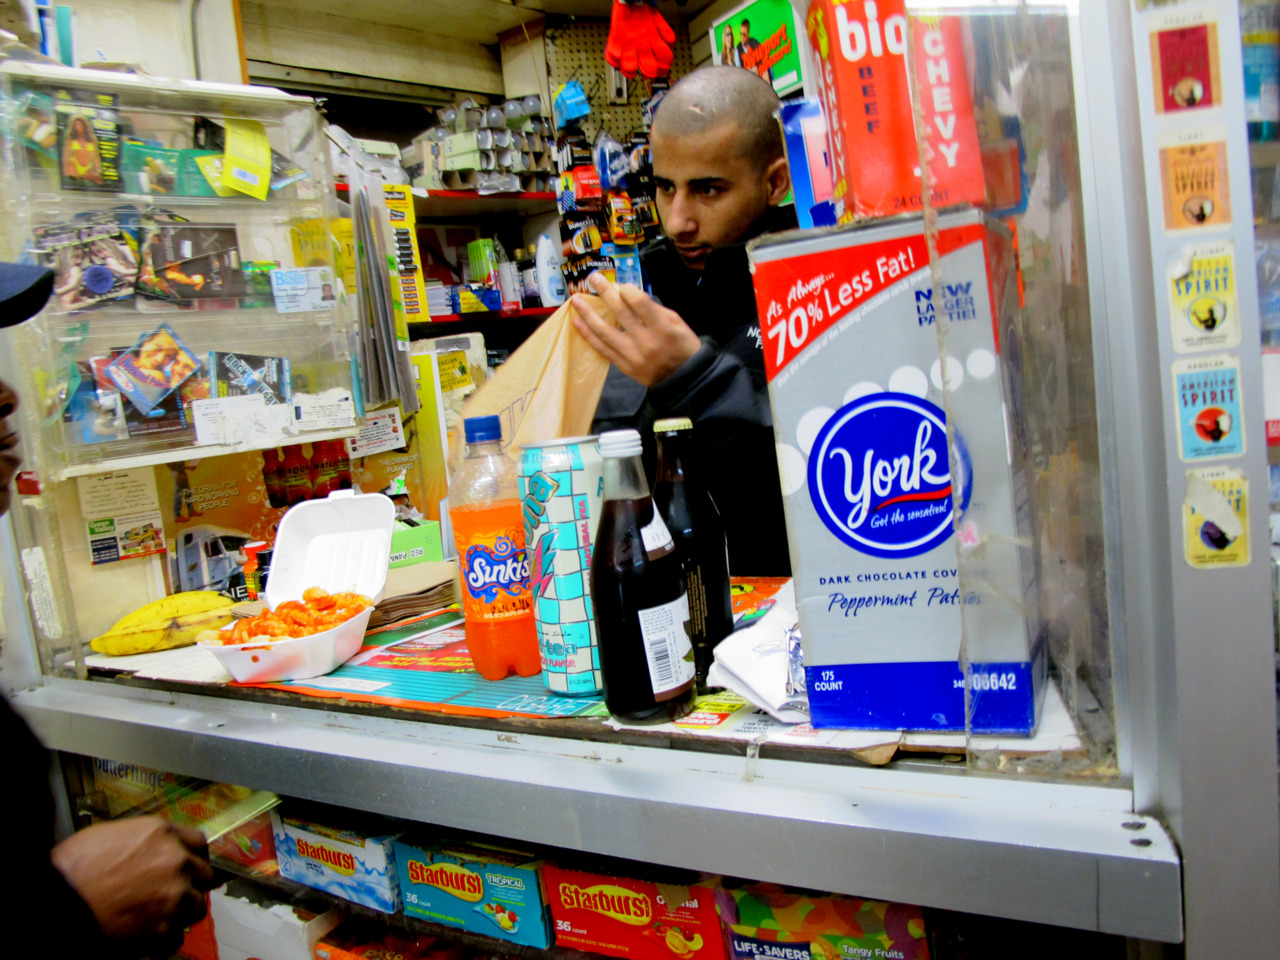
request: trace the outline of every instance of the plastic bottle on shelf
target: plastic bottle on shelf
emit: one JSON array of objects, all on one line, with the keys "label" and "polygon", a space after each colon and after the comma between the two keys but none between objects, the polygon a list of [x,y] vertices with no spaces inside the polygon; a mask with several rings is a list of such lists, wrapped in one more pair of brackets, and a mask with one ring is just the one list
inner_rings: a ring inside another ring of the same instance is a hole
[{"label": "plastic bottle on shelf", "polygon": [[465,418],[466,456],[450,483],[449,512],[458,554],[467,645],[476,670],[488,680],[500,680],[512,672],[525,677],[541,673],[541,662],[530,594],[529,571],[515,465],[501,450],[501,422],[497,416]]},{"label": "plastic bottle on shelf", "polygon": [[310,462],[304,452],[301,443],[284,447],[284,454],[281,466],[281,471],[283,478],[286,506],[291,507],[312,497],[313,487]]},{"label": "plastic bottle on shelf", "polygon": [[287,505],[281,460],[278,449],[271,448],[262,450],[263,466],[262,474],[270,506],[274,508],[282,508]]},{"label": "plastic bottle on shelf", "polygon": [[697,688],[703,693],[715,646],[733,631],[732,602],[724,523],[708,490],[699,480],[696,469],[693,423],[687,418],[668,418],[657,421],[653,427],[658,446],[658,458],[653,490],[653,501],[673,537],[680,560],[688,594],[690,635],[693,646]]},{"label": "plastic bottle on shelf", "polygon": [[317,441],[312,444],[312,455],[311,459],[313,487],[312,497],[317,499],[326,497],[331,493],[339,489],[340,467],[339,461],[346,456],[341,441]]},{"label": "plastic bottle on shelf", "polygon": [[542,306],[538,290],[538,279],[533,250],[519,247],[516,252],[516,261],[520,276],[522,305],[526,308]]},{"label": "plastic bottle on shelf", "polygon": [[542,306],[547,307],[559,306],[565,301],[566,291],[561,266],[561,258],[557,243],[553,242],[549,234],[544,234],[539,237],[536,248],[535,267],[537,276],[539,296]]},{"label": "plastic bottle on shelf", "polygon": [[1240,9],[1245,87],[1245,111],[1250,141],[1275,140],[1280,129],[1280,5],[1274,0],[1241,0]]},{"label": "plastic bottle on shelf", "polygon": [[591,588],[606,706],[612,715],[627,722],[658,722],[678,716],[693,700],[695,677],[694,653],[688,632],[689,604],[680,558],[673,538],[651,498],[642,465],[640,436],[634,429],[602,433],[599,441],[603,467],[603,496],[601,514],[591,566]]}]

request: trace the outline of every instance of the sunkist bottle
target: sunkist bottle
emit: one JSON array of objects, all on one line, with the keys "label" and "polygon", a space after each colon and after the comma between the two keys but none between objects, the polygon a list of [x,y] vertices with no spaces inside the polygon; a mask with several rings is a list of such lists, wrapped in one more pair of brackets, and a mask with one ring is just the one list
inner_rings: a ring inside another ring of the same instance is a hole
[{"label": "sunkist bottle", "polygon": [[501,422],[497,416],[465,418],[466,456],[450,481],[450,516],[458,554],[467,645],[476,670],[488,680],[499,680],[513,671],[521,676],[533,676],[542,670],[528,580],[529,572],[515,465],[501,450]]},{"label": "sunkist bottle", "polygon": [[603,464],[603,501],[591,568],[591,591],[599,641],[600,659],[606,705],[613,716],[629,722],[660,721],[679,715],[693,699],[695,671],[694,655],[688,631],[689,611],[685,583],[675,544],[652,500],[642,467],[640,435],[632,429],[602,433],[599,443]]},{"label": "sunkist bottle", "polygon": [[730,583],[724,525],[710,494],[690,467],[693,460],[693,424],[687,417],[658,420],[653,427],[658,443],[658,462],[653,491],[653,499],[673,538],[680,559],[688,593],[690,633],[693,646],[697,688],[703,692],[716,645],[733,630]]},{"label": "sunkist bottle", "polygon": [[273,448],[262,450],[263,466],[262,474],[270,506],[274,508],[282,508],[288,505],[286,500],[283,472],[279,451]]},{"label": "sunkist bottle", "polygon": [[286,505],[291,507],[312,497],[312,489],[311,466],[301,444],[284,447],[284,455],[281,465]]}]

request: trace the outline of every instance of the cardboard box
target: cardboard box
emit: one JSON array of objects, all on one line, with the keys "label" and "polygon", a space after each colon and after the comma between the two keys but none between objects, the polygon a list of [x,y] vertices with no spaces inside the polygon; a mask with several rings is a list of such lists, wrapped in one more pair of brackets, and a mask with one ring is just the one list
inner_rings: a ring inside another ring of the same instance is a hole
[{"label": "cardboard box", "polygon": [[[1030,735],[1035,729],[1045,685],[1045,657],[1038,626],[1033,533],[1022,409],[1019,315],[1010,236],[975,210],[938,215],[937,241],[942,288],[934,291],[922,221],[914,217],[876,226],[780,234],[749,244],[779,460],[812,719],[815,728],[965,730],[967,682],[971,688],[972,732]],[[945,403],[937,323],[944,324],[949,395]],[[967,593],[961,597],[957,564],[957,529],[965,550]],[[962,604],[971,676],[961,670]],[[948,445],[948,414],[954,416],[955,449]]]},{"label": "cardboard box", "polygon": [[393,835],[389,832],[362,831],[335,828],[296,816],[282,815],[278,809],[271,812],[273,835],[280,875],[331,894],[385,913],[395,913],[399,907],[399,897],[393,849]]},{"label": "cardboard box", "polygon": [[405,915],[542,949],[551,946],[550,918],[539,874],[540,860],[526,852],[474,843],[429,842],[425,844],[398,840],[394,848]]},{"label": "cardboard box", "polygon": [[[211,914],[207,912],[202,919],[185,930],[183,941],[177,952],[177,956],[187,960],[219,960],[217,945]],[[209,895],[205,894],[206,910],[209,910]]]},{"label": "cardboard box", "polygon": [[725,960],[726,947],[712,886],[702,884],[682,885],[640,880],[568,869],[547,862],[543,867],[543,877],[554,923],[556,945],[636,960]]},{"label": "cardboard box", "polygon": [[427,561],[443,560],[440,527],[439,522],[432,520],[422,520],[416,528],[397,523],[392,535],[390,568],[395,568],[408,566]]},{"label": "cardboard box", "polygon": [[314,944],[341,921],[342,915],[338,909],[317,913],[282,900],[246,881],[237,879],[213,891],[210,896],[210,910],[220,960],[313,960]]},{"label": "cardboard box", "polygon": [[382,926],[356,919],[349,919],[314,945],[314,960],[464,960],[471,952],[460,945],[444,942],[425,934],[416,935],[397,930],[389,930]]},{"label": "cardboard box", "polygon": [[928,942],[921,907],[834,895],[810,894],[770,884],[726,885],[722,887],[721,914],[729,929],[731,960],[916,960],[929,960]]}]

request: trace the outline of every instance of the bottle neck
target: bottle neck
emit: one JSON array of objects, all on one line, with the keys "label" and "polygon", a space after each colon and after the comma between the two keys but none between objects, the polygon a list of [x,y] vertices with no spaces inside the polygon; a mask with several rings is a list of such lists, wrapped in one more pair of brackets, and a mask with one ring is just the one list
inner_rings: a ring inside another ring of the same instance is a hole
[{"label": "bottle neck", "polygon": [[650,491],[645,477],[640,455],[617,458],[608,457],[603,459],[603,500],[626,500],[643,498],[649,496]]},{"label": "bottle neck", "polygon": [[483,441],[467,442],[466,457],[468,459],[491,455],[501,455],[502,453],[500,440]]},{"label": "bottle neck", "polygon": [[683,454],[685,438],[682,434],[672,433],[658,436],[658,461],[655,476],[655,483],[662,482],[682,482],[685,478],[684,456]]}]

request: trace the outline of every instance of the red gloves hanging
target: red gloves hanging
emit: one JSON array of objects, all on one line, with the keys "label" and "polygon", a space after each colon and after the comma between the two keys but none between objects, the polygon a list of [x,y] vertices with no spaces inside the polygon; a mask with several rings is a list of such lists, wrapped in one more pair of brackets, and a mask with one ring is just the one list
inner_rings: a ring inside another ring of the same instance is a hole
[{"label": "red gloves hanging", "polygon": [[673,59],[672,45],[675,39],[674,31],[651,3],[646,0],[614,0],[610,31],[607,42],[605,57],[608,64],[619,70],[628,78],[634,78],[638,70],[644,77],[655,78],[668,75]]}]

